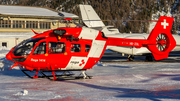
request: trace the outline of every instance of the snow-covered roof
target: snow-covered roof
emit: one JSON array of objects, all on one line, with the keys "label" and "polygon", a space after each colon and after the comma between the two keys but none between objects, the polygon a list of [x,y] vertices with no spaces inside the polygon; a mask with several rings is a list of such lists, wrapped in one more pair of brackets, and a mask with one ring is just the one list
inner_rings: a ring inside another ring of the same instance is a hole
[{"label": "snow-covered roof", "polygon": [[69,18],[74,17],[79,17],[71,13],[64,12],[60,12],[60,14],[59,15],[63,17]]},{"label": "snow-covered roof", "polygon": [[0,38],[30,38],[35,35],[33,32],[0,32]]},{"label": "snow-covered roof", "polygon": [[57,12],[53,11],[49,9],[39,7],[35,7],[21,6],[14,6],[0,5],[0,15],[18,15],[33,16],[40,16],[55,17],[68,17],[72,18],[76,17],[76,18],[79,16],[72,14],[68,13],[64,13],[62,12],[61,14]]}]

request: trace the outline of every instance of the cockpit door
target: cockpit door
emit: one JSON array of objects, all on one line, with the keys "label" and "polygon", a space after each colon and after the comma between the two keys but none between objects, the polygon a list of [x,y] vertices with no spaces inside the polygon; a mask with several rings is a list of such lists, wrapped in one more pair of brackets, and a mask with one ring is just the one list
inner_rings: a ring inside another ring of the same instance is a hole
[{"label": "cockpit door", "polygon": [[37,45],[36,45],[34,50],[31,56],[30,57],[30,62],[32,63],[32,67],[36,68],[40,68],[43,69],[47,67],[47,54],[46,56],[47,50],[47,42],[45,41],[41,41],[43,42],[38,42]]},{"label": "cockpit door", "polygon": [[50,63],[51,67],[50,69],[55,70],[59,70],[63,68],[65,68],[68,63],[70,59],[70,57],[67,51],[68,50],[67,47],[67,43],[66,43],[63,41],[59,42],[55,41],[49,41],[48,44],[48,63]]}]

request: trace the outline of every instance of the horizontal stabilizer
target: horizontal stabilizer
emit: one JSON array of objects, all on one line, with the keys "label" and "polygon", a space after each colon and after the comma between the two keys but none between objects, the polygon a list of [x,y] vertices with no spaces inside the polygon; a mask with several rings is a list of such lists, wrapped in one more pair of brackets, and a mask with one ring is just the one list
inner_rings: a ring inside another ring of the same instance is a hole
[{"label": "horizontal stabilizer", "polygon": [[169,54],[169,53],[164,54],[160,55],[153,53],[152,53],[154,57],[155,60],[161,60],[167,58],[168,58]]}]

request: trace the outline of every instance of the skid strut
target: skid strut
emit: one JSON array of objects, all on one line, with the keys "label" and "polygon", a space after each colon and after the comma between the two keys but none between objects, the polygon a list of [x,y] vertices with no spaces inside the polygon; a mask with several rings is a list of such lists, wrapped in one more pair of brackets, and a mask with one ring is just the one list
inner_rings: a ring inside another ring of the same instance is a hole
[{"label": "skid strut", "polygon": [[53,77],[54,77],[53,81],[56,80],[55,71],[52,71]]},{"label": "skid strut", "polygon": [[86,79],[87,77],[87,73],[86,75],[85,70],[83,70],[82,73],[84,77],[82,78]]},{"label": "skid strut", "polygon": [[28,72],[32,72],[34,71],[27,70],[21,70],[24,74],[30,78],[34,79],[35,78],[46,78],[43,76],[37,76],[38,72],[37,70],[34,77],[29,75],[27,72],[28,71]]},{"label": "skid strut", "polygon": [[38,70],[36,70],[35,76],[32,78],[38,78],[37,73],[38,75]]},{"label": "skid strut", "polygon": [[[86,70],[81,70],[81,74],[78,76],[74,78],[79,79],[91,79],[93,77],[86,74]],[[82,75],[84,76],[81,76]]]},{"label": "skid strut", "polygon": [[[26,76],[28,76],[28,77],[33,79],[33,78],[48,78],[48,79],[51,79],[52,77],[65,77],[66,76],[67,77],[67,76],[71,76],[74,75],[74,74],[68,71],[58,71],[58,72],[61,72],[61,74],[57,75],[54,70],[54,73],[53,73],[53,71],[42,71],[41,69],[40,71],[21,70]],[[51,72],[52,73],[51,75],[46,75],[46,72]],[[34,72],[35,72],[35,76],[31,76],[30,74],[34,75]],[[52,74],[54,74],[53,76]],[[39,73],[38,73],[39,72]],[[39,75],[38,75],[39,74]]]}]

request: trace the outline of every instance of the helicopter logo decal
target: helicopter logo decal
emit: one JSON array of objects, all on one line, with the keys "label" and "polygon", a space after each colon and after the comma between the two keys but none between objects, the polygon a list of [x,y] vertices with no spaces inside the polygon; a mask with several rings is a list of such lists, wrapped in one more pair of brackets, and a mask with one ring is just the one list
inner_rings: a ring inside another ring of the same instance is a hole
[{"label": "helicopter logo decal", "polygon": [[84,59],[82,59],[80,64],[78,65],[81,66],[84,64],[85,64],[85,63]]},{"label": "helicopter logo decal", "polygon": [[46,62],[46,59],[35,59],[31,58],[31,61],[34,62]]}]

